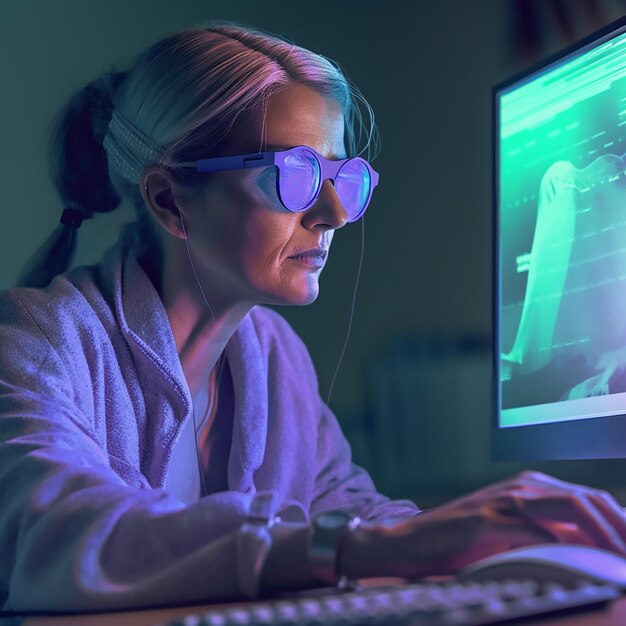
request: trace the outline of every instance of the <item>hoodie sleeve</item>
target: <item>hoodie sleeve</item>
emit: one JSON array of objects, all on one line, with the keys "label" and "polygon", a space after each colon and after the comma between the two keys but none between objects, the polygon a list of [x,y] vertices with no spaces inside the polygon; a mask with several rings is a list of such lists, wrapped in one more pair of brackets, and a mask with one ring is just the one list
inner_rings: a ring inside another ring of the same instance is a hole
[{"label": "hoodie sleeve", "polygon": [[311,506],[311,515],[314,516],[322,511],[336,509],[345,509],[367,521],[383,522],[389,520],[415,516],[421,511],[411,500],[393,500],[377,492],[369,473],[364,469],[352,462],[351,448],[342,431],[336,417],[320,397],[320,417],[318,427],[317,458],[318,468],[315,486],[315,497]]},{"label": "hoodie sleeve", "polygon": [[24,305],[10,292],[0,295],[0,493],[0,602],[7,611],[77,611],[140,607],[256,596],[259,568],[269,549],[267,528],[245,522],[258,496],[232,492],[218,493],[186,506],[160,489],[141,489],[128,486],[110,468],[107,456],[91,432],[89,423],[72,402],[72,387],[61,359]]},{"label": "hoodie sleeve", "polygon": [[279,313],[264,307],[256,307],[255,316],[259,338],[270,346],[263,349],[270,354],[270,384],[281,389],[282,397],[290,399],[296,398],[300,403],[283,412],[297,414],[299,422],[293,429],[300,432],[300,437],[310,437],[316,444],[312,452],[314,468],[314,486],[309,512],[311,517],[323,511],[337,509],[347,510],[365,520],[379,522],[389,519],[395,519],[416,516],[421,510],[410,500],[392,500],[378,492],[367,471],[352,462],[352,454],[350,445],[343,433],[336,417],[320,396],[316,371],[307,347],[287,321]]}]

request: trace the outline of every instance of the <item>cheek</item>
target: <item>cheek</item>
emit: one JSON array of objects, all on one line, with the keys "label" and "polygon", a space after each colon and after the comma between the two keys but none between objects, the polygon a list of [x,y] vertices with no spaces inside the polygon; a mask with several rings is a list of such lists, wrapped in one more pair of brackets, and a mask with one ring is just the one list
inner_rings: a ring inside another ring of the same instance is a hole
[{"label": "cheek", "polygon": [[281,206],[275,206],[268,197],[259,197],[257,188],[250,188],[242,179],[223,186],[223,192],[212,206],[220,206],[220,215],[214,215],[212,219],[219,242],[217,246],[220,251],[221,263],[230,268],[231,276],[256,290],[268,293],[282,293],[286,290],[299,294],[298,301],[305,297],[300,293],[304,290],[309,298],[309,293],[316,285],[317,279],[293,265],[287,258],[296,245],[301,245],[307,238],[298,236],[298,230],[302,228],[299,214],[289,212]]},{"label": "cheek", "polygon": [[263,222],[259,219],[258,200],[253,199],[239,180],[225,177],[212,187],[211,192],[204,200],[205,209],[202,230],[205,237],[204,244],[210,249],[215,251],[217,257],[234,269],[248,263],[248,258],[253,259],[258,253],[260,246],[267,236],[263,229]]},{"label": "cheek", "polygon": [[233,196],[231,191],[220,179],[216,179],[199,199],[194,211],[195,215],[196,231],[201,237],[200,245],[207,250],[220,257],[229,256],[229,252],[238,248],[241,244],[242,233],[241,228],[242,215],[241,204]]},{"label": "cheek", "polygon": [[269,211],[263,208],[251,211],[245,227],[245,235],[242,253],[244,264],[250,272],[256,273],[263,271],[272,274],[279,271],[289,247],[292,237],[295,223],[292,214],[283,215]]}]

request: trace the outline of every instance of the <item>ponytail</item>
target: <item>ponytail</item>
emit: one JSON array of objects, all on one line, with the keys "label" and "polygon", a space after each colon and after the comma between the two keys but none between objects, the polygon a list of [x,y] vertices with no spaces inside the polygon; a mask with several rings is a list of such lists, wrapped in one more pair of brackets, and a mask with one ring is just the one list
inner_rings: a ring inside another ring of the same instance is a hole
[{"label": "ponytail", "polygon": [[[76,225],[98,213],[111,211],[121,204],[120,197],[131,202],[138,216],[132,230],[140,253],[161,254],[161,235],[143,200],[139,187],[140,175],[146,167],[157,164],[163,167],[221,155],[234,134],[254,130],[263,141],[265,116],[270,96],[291,82],[300,83],[337,102],[343,110],[348,154],[357,156],[370,147],[378,148],[378,135],[371,107],[337,65],[326,58],[273,35],[234,22],[212,21],[201,27],[184,30],[162,39],[140,54],[127,73],[111,72],[76,94],[61,113],[55,125],[50,152],[52,178],[68,218],[56,229],[30,262],[20,278],[20,286],[43,287],[71,264],[76,245]],[[181,185],[194,185],[196,181],[206,181],[206,173],[173,169]]]},{"label": "ponytail", "polygon": [[60,112],[53,124],[49,153],[50,163],[50,173],[57,192],[63,203],[64,209],[61,222],[28,262],[18,280],[18,287],[46,287],[54,277],[68,269],[75,255],[78,228],[84,219],[90,219],[96,213],[106,213],[115,209],[122,203],[109,178],[106,154],[102,144],[113,109],[112,97],[119,84],[125,79],[125,73],[111,72],[77,92]]}]

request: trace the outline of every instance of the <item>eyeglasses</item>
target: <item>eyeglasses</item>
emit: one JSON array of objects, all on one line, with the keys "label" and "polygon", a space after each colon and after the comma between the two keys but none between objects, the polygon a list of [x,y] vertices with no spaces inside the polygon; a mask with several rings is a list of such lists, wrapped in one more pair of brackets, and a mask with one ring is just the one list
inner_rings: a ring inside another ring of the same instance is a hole
[{"label": "eyeglasses", "polygon": [[174,164],[178,166],[194,166],[198,172],[214,172],[263,167],[274,165],[278,168],[276,187],[278,197],[282,205],[288,210],[294,212],[305,211],[315,203],[319,195],[323,182],[330,179],[348,217],[348,222],[355,222],[363,215],[371,199],[372,193],[379,180],[379,175],[366,160],[356,157],[337,160],[326,159],[309,146],[297,146],[288,150],[283,151],[256,153],[244,155],[213,158],[184,163]]}]

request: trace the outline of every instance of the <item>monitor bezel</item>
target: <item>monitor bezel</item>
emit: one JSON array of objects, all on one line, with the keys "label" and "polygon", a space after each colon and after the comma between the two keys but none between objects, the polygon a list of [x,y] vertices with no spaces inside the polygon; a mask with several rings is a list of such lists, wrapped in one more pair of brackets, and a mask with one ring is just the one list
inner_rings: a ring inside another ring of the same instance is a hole
[{"label": "monitor bezel", "polygon": [[611,458],[626,458],[626,406],[622,415],[523,426],[499,427],[501,392],[499,381],[500,359],[500,284],[501,279],[499,225],[499,121],[498,98],[512,88],[550,70],[552,66],[563,63],[569,57],[580,54],[586,48],[599,45],[626,32],[626,15],[590,35],[494,86],[491,93],[492,113],[491,125],[492,129],[492,278],[493,289],[492,306],[492,387],[491,396],[493,400],[491,431],[491,456],[494,461],[527,460],[565,460]]}]

